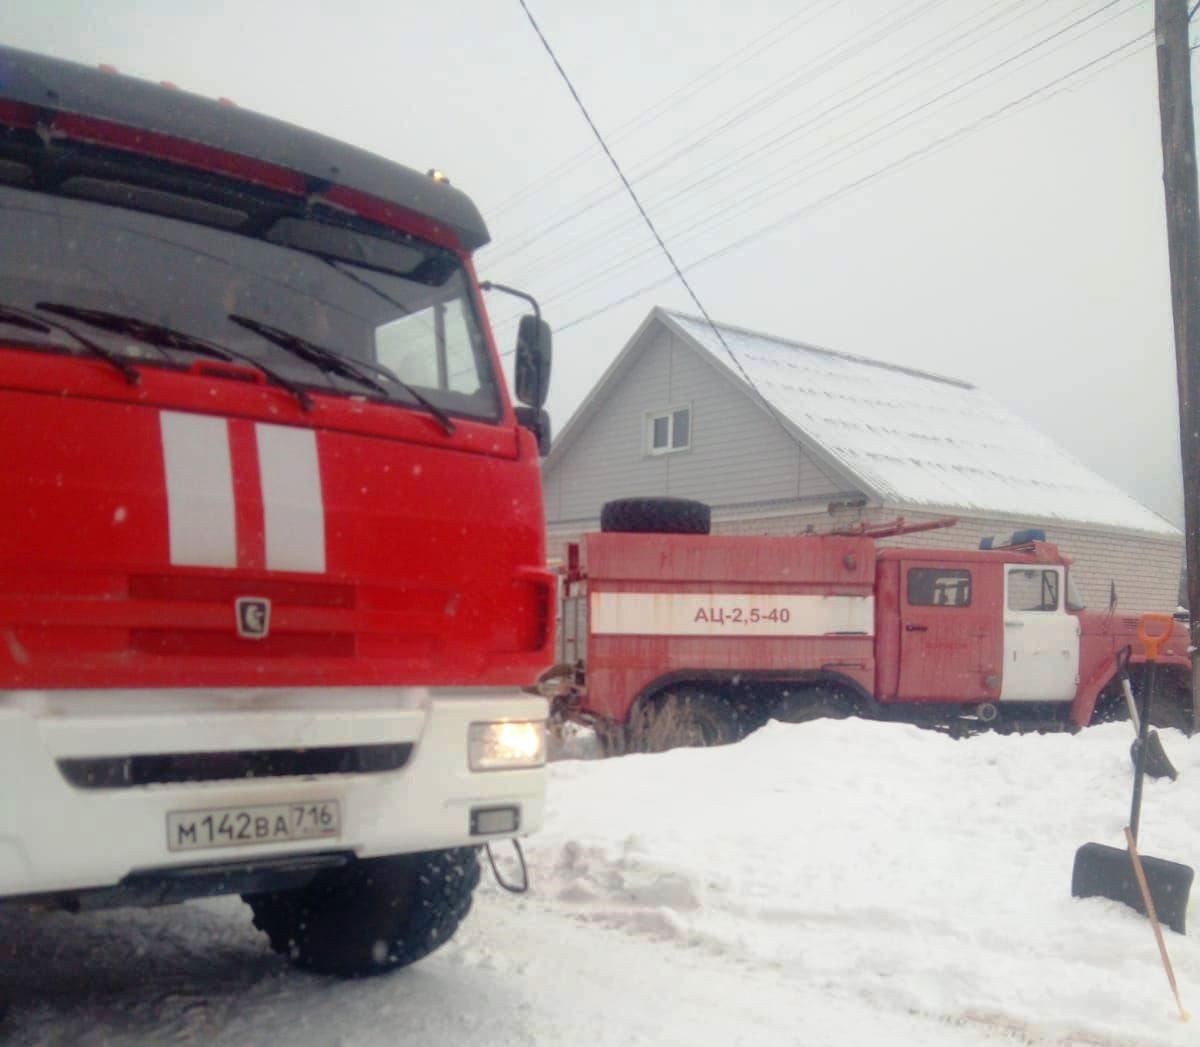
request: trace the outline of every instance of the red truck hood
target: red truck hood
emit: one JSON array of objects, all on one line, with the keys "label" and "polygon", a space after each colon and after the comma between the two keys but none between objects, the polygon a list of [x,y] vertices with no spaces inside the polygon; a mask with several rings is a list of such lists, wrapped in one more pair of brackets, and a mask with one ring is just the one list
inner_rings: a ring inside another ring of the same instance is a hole
[{"label": "red truck hood", "polygon": [[[1078,614],[1081,630],[1081,636],[1101,645],[1105,650],[1114,651],[1131,644],[1134,660],[1142,660],[1145,655],[1144,645],[1136,638],[1140,616],[1126,615],[1116,611],[1111,613],[1085,611]],[[1159,648],[1159,660],[1185,664],[1189,662],[1188,649],[1189,645],[1187,625],[1183,622],[1175,621],[1168,641]]]},{"label": "red truck hood", "polygon": [[[343,684],[525,684],[549,661],[552,584],[545,572],[539,472],[530,437],[515,426],[462,422],[449,438],[429,416],[404,408],[318,394],[308,414],[284,390],[219,376],[146,367],[136,388],[104,364],[0,347],[0,413],[7,425],[0,452],[0,687],[253,686]],[[238,599],[260,601],[248,625],[267,634],[239,633]]]}]

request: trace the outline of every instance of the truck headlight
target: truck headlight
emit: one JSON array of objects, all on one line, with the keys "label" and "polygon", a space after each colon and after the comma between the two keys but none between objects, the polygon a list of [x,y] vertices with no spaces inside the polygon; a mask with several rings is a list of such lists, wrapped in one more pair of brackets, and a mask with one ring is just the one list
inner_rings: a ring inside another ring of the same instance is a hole
[{"label": "truck headlight", "polygon": [[539,767],[545,763],[546,747],[545,721],[518,721],[516,722],[474,723],[469,726],[469,766],[472,771],[482,771]]}]

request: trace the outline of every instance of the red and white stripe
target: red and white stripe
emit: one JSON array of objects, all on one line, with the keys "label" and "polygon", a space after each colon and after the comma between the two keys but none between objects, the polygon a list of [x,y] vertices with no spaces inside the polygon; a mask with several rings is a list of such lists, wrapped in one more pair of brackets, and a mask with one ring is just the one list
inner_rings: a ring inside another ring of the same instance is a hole
[{"label": "red and white stripe", "polygon": [[167,498],[171,564],[180,565],[323,573],[326,569],[325,514],[315,432],[310,430],[163,410],[160,415]]},{"label": "red and white stripe", "polygon": [[594,635],[702,636],[817,636],[842,633],[872,635],[874,631],[874,598],[870,596],[798,594],[592,592],[589,599],[590,630]]}]

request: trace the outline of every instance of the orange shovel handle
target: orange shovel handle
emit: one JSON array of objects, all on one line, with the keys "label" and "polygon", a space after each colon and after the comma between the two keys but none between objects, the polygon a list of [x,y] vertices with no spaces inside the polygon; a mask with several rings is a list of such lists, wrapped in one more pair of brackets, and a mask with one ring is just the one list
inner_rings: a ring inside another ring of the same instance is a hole
[{"label": "orange shovel handle", "polygon": [[[1159,613],[1144,613],[1140,618],[1137,629],[1137,637],[1144,647],[1146,658],[1150,661],[1156,661],[1160,647],[1172,636],[1174,628],[1174,620],[1170,615]],[[1161,630],[1151,631],[1151,624],[1161,626]]]}]

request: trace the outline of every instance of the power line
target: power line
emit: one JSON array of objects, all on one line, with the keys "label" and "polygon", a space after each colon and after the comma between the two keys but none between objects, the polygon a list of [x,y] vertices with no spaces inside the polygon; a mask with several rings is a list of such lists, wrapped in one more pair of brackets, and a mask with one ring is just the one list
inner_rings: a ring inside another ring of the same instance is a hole
[{"label": "power line", "polygon": [[[809,5],[789,15],[739,49],[713,65],[675,90],[636,114],[618,128],[610,137],[615,143],[639,128],[653,123],[683,100],[710,88],[757,56],[779,45],[800,29],[810,24],[821,13],[796,25],[792,24],[817,7],[828,7],[832,0],[814,0]],[[536,179],[487,211],[495,218],[509,212],[517,203],[539,187],[577,169],[594,155],[594,147],[581,150],[561,165]],[[758,47],[764,41],[768,41],[764,46]]]},{"label": "power line", "polygon": [[[833,113],[856,101],[851,110],[859,108],[877,91],[890,90],[915,75],[914,68],[922,65],[921,59],[916,59],[832,105],[820,110],[811,118],[751,150],[740,152],[736,160],[712,168],[683,186],[672,189],[670,196],[672,201],[684,200],[697,189],[721,177],[742,169],[764,153],[771,154],[783,141],[826,124]],[[856,138],[843,137],[818,148],[811,156],[814,162],[825,152],[825,161],[832,161],[842,153],[855,154],[851,147],[874,138],[919,112],[959,92],[1016,61],[1121,1],[1112,0],[1108,4],[1040,39],[1036,43],[971,77],[957,82],[954,87],[931,98]],[[699,223],[689,218],[676,228],[694,233],[707,231],[715,216],[733,211],[745,211],[759,199],[770,196],[776,189],[798,182],[794,164],[784,169],[783,176],[764,184],[764,172],[756,172],[754,192],[731,202],[714,213],[705,211],[706,221]],[[526,279],[539,268],[575,250],[579,245],[628,227],[632,220],[622,218],[559,245],[520,269]],[[1008,12],[1002,11],[973,28],[952,38],[945,46],[949,47]],[[570,284],[553,296],[552,300],[594,278],[597,274]],[[901,55],[901,61],[912,55],[922,53],[926,44]],[[903,101],[878,115],[884,116],[903,107]],[[642,250],[627,261],[645,256],[648,251]],[[827,170],[837,164],[826,162],[820,171]],[[928,43],[936,42],[948,34],[942,33]],[[812,167],[811,162],[805,169],[806,178]],[[1078,4],[1073,13],[1088,4]],[[765,172],[768,177],[781,171]],[[837,92],[822,101],[836,96]]]},{"label": "power line", "polygon": [[[862,149],[853,149],[877,138],[884,132],[898,126],[917,114],[957,94],[1015,62],[1122,0],[1111,0],[1105,6],[1059,30],[973,76],[954,85],[880,125],[840,144],[825,160],[832,161],[840,154],[848,152],[852,155]],[[755,201],[765,198],[770,199],[777,190],[796,181],[795,172],[788,171],[781,177],[758,188],[754,193],[743,199],[737,199],[709,214],[703,224],[686,223],[693,233],[712,231],[715,217],[726,216],[720,224],[726,224],[742,213],[755,209]],[[649,254],[645,249],[631,256],[616,260],[605,269],[550,296],[549,301],[560,300],[568,293]],[[820,170],[828,170],[842,161],[828,162]]]},{"label": "power line", "polygon": [[726,341],[722,333],[710,316],[670,251],[592,118],[581,98],[529,8],[525,0],[518,0],[536,34],[539,38],[604,152],[680,281],[746,382],[780,424],[785,424],[778,417]]},{"label": "power line", "polygon": [[[701,168],[699,174],[686,184],[670,191],[671,200],[680,200],[699,188],[723,176],[745,168],[758,157],[777,151],[782,143],[827,122],[834,112],[850,105],[851,110],[861,107],[877,92],[894,87],[915,75],[911,70],[922,65],[922,59],[918,58],[872,82],[866,87],[828,106],[824,104],[846,92],[844,88],[826,95],[820,101],[783,121],[739,147],[736,159]],[[520,268],[525,277],[566,254],[572,253],[579,245],[628,227],[639,219],[636,215],[630,217],[622,216],[557,245]],[[1015,0],[1006,8],[1001,4],[999,11],[947,41],[943,46],[948,48],[979,32],[992,23],[1014,12],[1025,14],[1024,0]],[[920,55],[954,31],[976,19],[972,16],[901,55],[900,62],[911,56]],[[638,185],[665,165],[669,160],[642,172],[634,181]],[[798,124],[795,119],[816,114]],[[504,264],[504,258],[488,264]],[[866,82],[865,77],[848,87]],[[783,126],[789,130],[777,133]]]},{"label": "power line", "polygon": [[[734,221],[741,214],[757,209],[762,199],[773,200],[777,189],[831,170],[855,155],[875,146],[880,140],[893,137],[903,129],[899,126],[916,114],[984,79],[1112,7],[1117,0],[1112,0],[1085,16],[1039,39],[1031,45],[912,108],[856,137],[846,137],[817,152],[798,178],[796,170],[789,170],[783,176],[763,185],[756,184],[755,192],[736,199],[715,211],[704,211],[704,222],[686,218],[677,225],[677,233],[690,233],[692,238]],[[652,254],[653,248],[622,253],[602,268],[560,286],[548,296],[547,302],[560,301],[587,286],[602,280]],[[1090,32],[1128,13],[1131,9],[1117,13],[1086,32]],[[971,90],[967,97],[983,90],[986,84]],[[816,161],[821,152],[827,153],[818,165]],[[870,127],[868,122],[859,127]],[[1082,39],[1082,33],[1073,39]],[[1065,45],[1060,43],[1053,51]]]},{"label": "power line", "polygon": [[[835,159],[838,155],[872,140],[915,115],[979,82],[1114,6],[1123,0],[1110,0],[1100,8],[1041,39],[968,79],[961,81],[879,126],[835,147],[819,171],[805,172],[814,174],[831,169],[843,161]],[[794,171],[761,187],[749,196],[735,200],[714,212],[709,212],[704,223],[685,222],[678,227],[680,231],[686,228],[694,234],[711,231],[716,226],[727,224],[740,214],[754,209],[756,199],[769,198],[780,188],[797,180]],[[651,254],[653,249],[642,249],[617,258],[602,268],[550,294],[545,300],[546,304],[561,300],[582,288],[602,280]],[[719,223],[713,220],[725,216]]]},{"label": "power line", "polygon": [[[1019,107],[1036,99],[1044,101],[1054,95],[1039,96],[1145,40],[1152,33],[1146,32],[1028,93],[989,112],[979,119],[880,168],[767,225],[688,264],[684,268],[690,271],[738,249],[770,232],[777,230],[834,201],[892,172],[919,160],[998,120],[1010,115]],[[670,281],[671,275],[653,281],[557,328],[559,334],[587,322]],[[1109,65],[1115,65],[1138,52],[1132,51]]]},{"label": "power line", "polygon": [[[778,102],[789,93],[815,80],[847,59],[892,36],[933,7],[942,5],[948,0],[926,0],[920,7],[875,27],[874,32],[866,38],[851,36],[823,56],[820,62],[775,80],[724,110],[715,118],[695,131],[679,136],[644,159],[638,178],[644,178],[740,124],[747,118],[758,114]],[[491,265],[509,260],[529,247],[542,241],[545,235],[588,213],[595,207],[621,197],[622,189],[601,189],[557,212],[522,241],[498,253]]]},{"label": "power line", "polygon": [[[777,103],[789,93],[815,80],[847,59],[893,37],[900,29],[916,20],[932,8],[945,4],[949,0],[926,0],[914,9],[878,25],[867,36],[852,36],[824,56],[822,60],[798,73],[776,80],[725,110],[705,127],[709,129],[698,137],[694,131],[680,136],[647,158],[645,163],[655,165],[640,172],[642,178],[676,160]],[[602,189],[556,212],[519,242],[489,257],[489,265],[497,265],[510,260],[531,246],[542,242],[546,235],[566,225],[600,205],[621,196],[621,189]]]},{"label": "power line", "polygon": [[[1068,88],[1058,86],[1140,42],[1147,34],[1142,34],[1098,57],[985,114],[976,121],[921,147],[861,178],[842,186],[771,223],[684,266],[688,271],[731,252],[760,237],[797,220],[891,172],[936,152],[986,125],[1012,115],[1021,107],[1046,101]],[[586,322],[670,281],[673,274],[652,281],[600,307],[557,328],[561,332]],[[1132,56],[1136,51],[1118,57],[1080,83],[1085,83]],[[511,322],[511,318],[499,322],[496,326],[501,329]],[[565,291],[548,300],[564,297]]]}]

